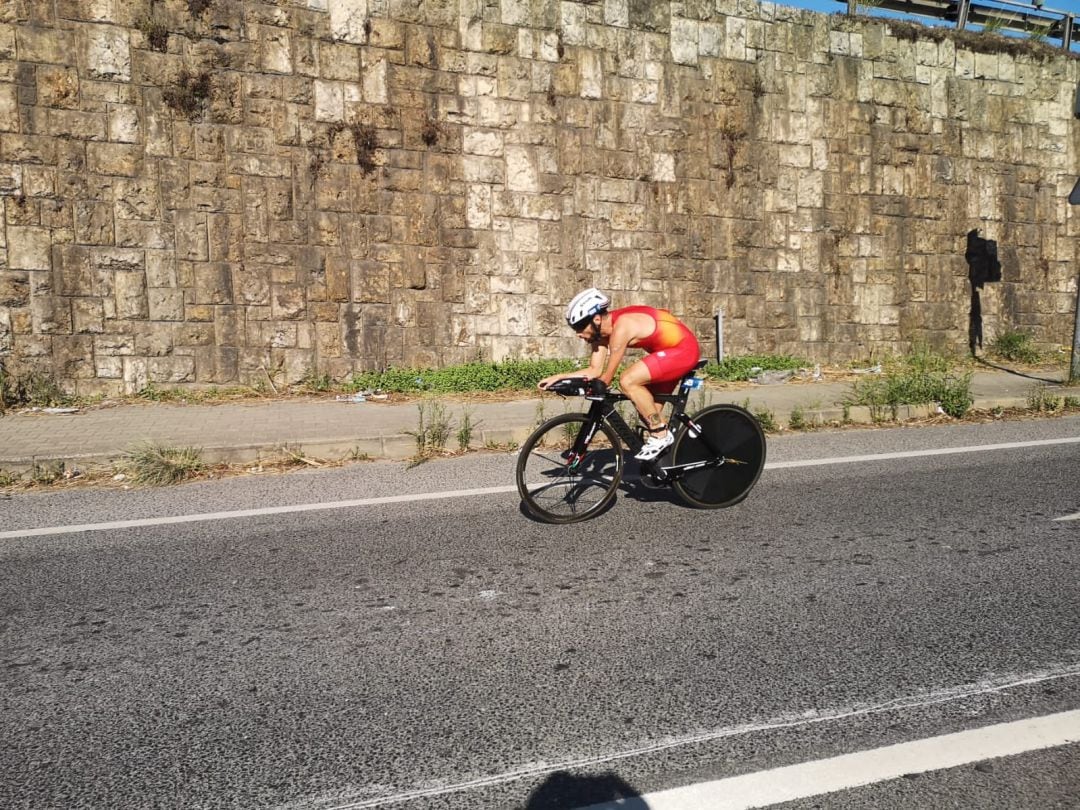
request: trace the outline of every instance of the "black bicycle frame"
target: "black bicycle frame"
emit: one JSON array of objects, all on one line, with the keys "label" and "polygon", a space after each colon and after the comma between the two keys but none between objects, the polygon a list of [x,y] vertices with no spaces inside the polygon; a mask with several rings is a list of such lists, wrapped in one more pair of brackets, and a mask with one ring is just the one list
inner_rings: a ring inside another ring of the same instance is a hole
[{"label": "black bicycle frame", "polygon": [[[587,416],[587,429],[578,434],[572,451],[579,456],[583,455],[601,422],[607,422],[630,451],[635,454],[642,448],[643,442],[639,435],[630,427],[615,407],[618,402],[630,401],[626,395],[619,393],[608,393],[601,397],[586,397],[591,403]],[[685,471],[723,464],[726,460],[702,429],[684,412],[689,391],[683,389],[680,380],[680,394],[655,395],[655,400],[660,403],[670,403],[674,405],[671,417],[695,433],[712,455],[711,459],[675,467],[657,467],[654,462],[648,462],[657,476],[667,480],[670,474],[678,475]]]}]

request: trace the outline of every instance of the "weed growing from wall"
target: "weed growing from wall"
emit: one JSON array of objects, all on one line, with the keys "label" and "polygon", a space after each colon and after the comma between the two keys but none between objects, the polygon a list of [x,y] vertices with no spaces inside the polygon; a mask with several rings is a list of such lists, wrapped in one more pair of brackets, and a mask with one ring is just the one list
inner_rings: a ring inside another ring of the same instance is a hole
[{"label": "weed growing from wall", "polygon": [[378,145],[375,127],[370,124],[356,124],[351,128],[356,147],[358,164],[365,175],[369,174],[375,169],[374,152]]},{"label": "weed growing from wall", "polygon": [[1042,358],[1041,354],[1031,343],[1032,339],[1030,334],[1024,331],[1009,329],[996,336],[987,348],[989,353],[1006,360],[1030,364],[1038,364]]},{"label": "weed growing from wall", "polygon": [[433,118],[429,115],[425,115],[421,130],[421,137],[424,143],[430,147],[435,145],[443,135],[443,131],[441,125]]},{"label": "weed growing from wall", "polygon": [[0,414],[10,407],[50,407],[70,404],[72,398],[63,392],[57,381],[52,375],[34,369],[18,375],[6,370],[0,364]]},{"label": "weed growing from wall", "polygon": [[365,176],[369,174],[377,167],[374,161],[374,153],[378,145],[376,128],[372,125],[364,123],[355,123],[351,124],[335,123],[330,128],[328,132],[328,140],[332,144],[337,135],[346,131],[350,133],[355,149],[357,163]]},{"label": "weed growing from wall", "polygon": [[169,32],[165,23],[149,15],[147,15],[140,20],[137,25],[139,31],[144,35],[150,48],[155,51],[164,52],[167,50]]},{"label": "weed growing from wall", "polygon": [[185,68],[180,73],[175,83],[163,90],[163,99],[169,107],[189,120],[197,119],[205,101],[210,97],[212,90],[212,82],[209,72],[192,73]]}]

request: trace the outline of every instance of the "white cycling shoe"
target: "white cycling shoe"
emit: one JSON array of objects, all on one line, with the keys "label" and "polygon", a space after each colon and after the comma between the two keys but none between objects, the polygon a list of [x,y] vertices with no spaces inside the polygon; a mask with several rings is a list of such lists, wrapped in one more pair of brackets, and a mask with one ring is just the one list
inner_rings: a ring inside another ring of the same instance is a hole
[{"label": "white cycling shoe", "polygon": [[665,450],[672,445],[674,441],[674,435],[670,430],[662,437],[654,436],[650,436],[641,449],[635,456],[635,459],[642,461],[650,461],[656,458]]}]

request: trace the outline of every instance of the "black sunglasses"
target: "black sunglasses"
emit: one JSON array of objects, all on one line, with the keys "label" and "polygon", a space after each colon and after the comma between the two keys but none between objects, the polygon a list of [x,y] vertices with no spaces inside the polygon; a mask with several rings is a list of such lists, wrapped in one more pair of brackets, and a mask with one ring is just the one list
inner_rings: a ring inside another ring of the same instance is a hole
[{"label": "black sunglasses", "polygon": [[572,325],[572,329],[578,334],[580,334],[593,324],[592,316],[591,316]]}]

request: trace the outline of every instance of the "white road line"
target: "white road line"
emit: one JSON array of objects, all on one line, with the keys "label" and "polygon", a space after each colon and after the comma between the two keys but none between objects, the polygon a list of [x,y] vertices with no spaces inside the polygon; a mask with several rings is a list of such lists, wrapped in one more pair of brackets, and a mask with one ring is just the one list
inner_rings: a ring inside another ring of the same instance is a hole
[{"label": "white road line", "polygon": [[[207,513],[28,529],[0,531],[0,539],[8,539],[65,534],[240,518],[311,511],[351,508],[397,503],[407,503],[509,493],[517,490],[515,486],[494,487],[456,490],[330,502]],[[1080,436],[1055,439],[874,454],[821,458],[767,463],[765,469],[772,470],[851,463],[872,462],[911,458],[994,451],[1080,443]]]},{"label": "white road line", "polygon": [[554,763],[539,763],[458,783],[437,784],[400,792],[371,796],[373,788],[366,788],[327,800],[303,800],[285,805],[278,810],[298,810],[319,807],[328,810],[367,810],[503,784],[525,778],[537,778],[552,773],[607,766],[613,762],[756,733],[798,728],[899,711],[929,707],[1053,681],[1080,677],[1080,664],[1066,664],[1024,674],[1010,674],[915,695],[905,696],[881,703],[786,715],[759,722],[723,728],[662,740],[645,746]]},{"label": "white road line", "polygon": [[[1059,746],[1080,741],[1080,711],[1070,711],[893,745],[825,759],[642,795],[642,799],[650,810],[740,810],[763,807],[899,778],[905,775],[957,767],[966,764]],[[610,802],[591,806],[585,810],[615,810],[626,807],[626,803]]]},{"label": "white road line", "polygon": [[1054,520],[1058,522],[1065,521],[1080,520],[1080,512],[1077,513],[1056,518]]},{"label": "white road line", "polygon": [[847,456],[768,463],[765,469],[783,469],[871,461],[878,461],[970,453],[1080,443],[1080,436],[1055,439],[982,445],[895,452],[869,455]]},{"label": "white road line", "polygon": [[467,497],[478,495],[500,494],[516,491],[516,485],[478,489],[469,489],[408,495],[378,497],[363,499],[269,507],[222,512],[202,513],[167,517],[149,518],[33,529],[23,529],[0,532],[0,539],[51,535],[197,522],[312,511],[351,508],[388,504]]}]

